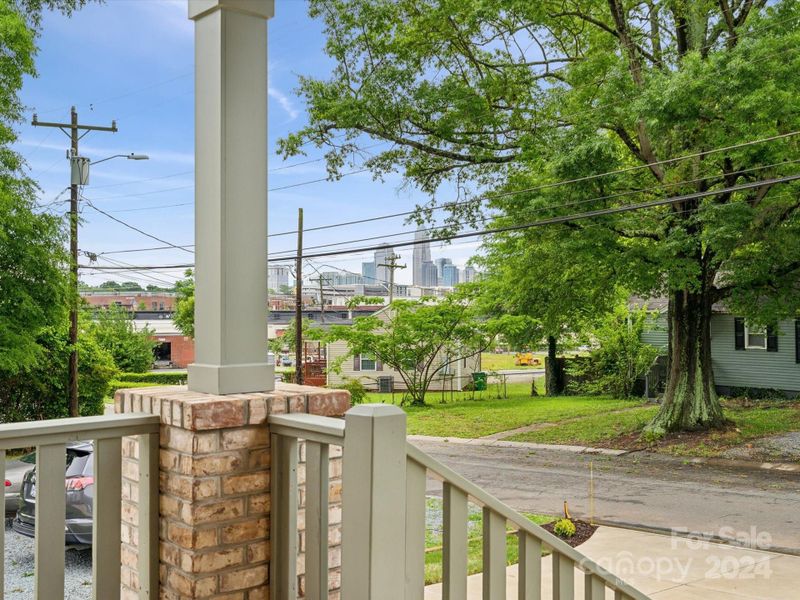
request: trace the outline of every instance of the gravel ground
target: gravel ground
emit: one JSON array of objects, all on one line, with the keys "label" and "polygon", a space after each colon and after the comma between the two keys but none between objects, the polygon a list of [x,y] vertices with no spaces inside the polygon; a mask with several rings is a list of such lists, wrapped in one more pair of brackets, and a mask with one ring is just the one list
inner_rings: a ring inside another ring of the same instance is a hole
[{"label": "gravel ground", "polygon": [[[5,597],[10,600],[19,600],[33,598],[34,590],[34,540],[14,532],[6,521],[5,536]],[[74,550],[65,550],[65,598],[72,600],[90,600],[92,595],[92,568],[91,549],[78,551]]]},{"label": "gravel ground", "polygon": [[725,454],[726,458],[758,460],[777,460],[800,461],[800,432],[789,432],[783,434],[762,438],[745,445],[728,450]]}]

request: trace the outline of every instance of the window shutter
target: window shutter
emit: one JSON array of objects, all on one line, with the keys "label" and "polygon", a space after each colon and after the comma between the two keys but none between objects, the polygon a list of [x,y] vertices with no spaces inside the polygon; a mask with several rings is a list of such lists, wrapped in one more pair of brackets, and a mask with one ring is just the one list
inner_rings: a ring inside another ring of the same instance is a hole
[{"label": "window shutter", "polygon": [[766,331],[767,337],[767,352],[778,352],[778,333],[777,326],[768,326]]},{"label": "window shutter", "polygon": [[735,338],[735,350],[745,350],[745,332],[744,319],[739,317],[734,318]]},{"label": "window shutter", "polygon": [[795,319],[795,357],[796,363],[800,363],[800,319]]},{"label": "window shutter", "polygon": [[383,371],[383,364],[380,360],[376,358],[376,371]]},{"label": "window shutter", "polygon": [[361,369],[361,358],[360,354],[356,354],[355,356],[354,354],[354,363],[353,370],[356,371],[360,371]]}]

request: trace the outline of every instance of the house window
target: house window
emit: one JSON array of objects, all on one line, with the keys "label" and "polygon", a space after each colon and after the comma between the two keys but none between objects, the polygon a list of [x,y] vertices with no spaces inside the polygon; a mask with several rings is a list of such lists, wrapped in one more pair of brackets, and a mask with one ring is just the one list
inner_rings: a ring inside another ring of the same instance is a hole
[{"label": "house window", "polygon": [[361,370],[366,371],[371,371],[376,370],[376,360],[374,355],[368,354],[360,354],[360,366]]},{"label": "house window", "polygon": [[745,345],[747,349],[758,349],[767,350],[767,333],[765,328],[751,328],[745,325]]}]

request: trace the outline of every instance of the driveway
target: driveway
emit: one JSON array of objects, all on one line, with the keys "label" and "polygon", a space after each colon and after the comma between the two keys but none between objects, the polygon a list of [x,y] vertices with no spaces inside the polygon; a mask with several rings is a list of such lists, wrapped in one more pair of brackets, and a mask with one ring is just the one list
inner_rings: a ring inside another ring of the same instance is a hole
[{"label": "driveway", "polygon": [[[5,599],[10,600],[26,600],[34,597],[34,587],[35,583],[34,570],[34,540],[16,533],[6,523],[5,536]],[[65,598],[72,600],[90,600],[92,596],[92,549],[82,550],[65,550]]]},{"label": "driveway", "polygon": [[[518,510],[547,514],[559,514],[566,499],[573,516],[589,517],[591,508],[589,498],[590,464],[594,474],[594,518],[612,522],[704,533],[727,538],[767,541],[770,547],[793,549],[800,553],[800,513],[797,508],[800,495],[800,473],[722,467],[706,464],[693,464],[669,457],[644,453],[619,456],[595,456],[557,450],[535,450],[422,441],[414,444]],[[435,493],[437,484],[432,484],[431,491]]]}]

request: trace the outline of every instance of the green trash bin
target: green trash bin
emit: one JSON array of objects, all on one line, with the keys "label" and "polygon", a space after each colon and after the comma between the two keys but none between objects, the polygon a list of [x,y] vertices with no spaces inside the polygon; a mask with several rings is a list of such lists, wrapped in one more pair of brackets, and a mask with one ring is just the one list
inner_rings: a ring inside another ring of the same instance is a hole
[{"label": "green trash bin", "polygon": [[474,385],[474,389],[477,391],[485,391],[487,388],[487,372],[473,372],[472,376]]}]

